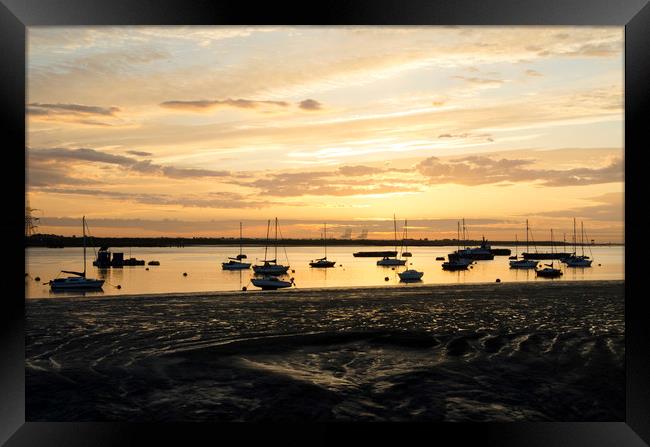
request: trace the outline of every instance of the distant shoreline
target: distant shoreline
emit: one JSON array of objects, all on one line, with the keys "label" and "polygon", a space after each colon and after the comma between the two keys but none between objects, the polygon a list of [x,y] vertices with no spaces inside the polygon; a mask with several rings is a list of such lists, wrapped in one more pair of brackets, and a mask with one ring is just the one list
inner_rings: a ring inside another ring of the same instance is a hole
[{"label": "distant shoreline", "polygon": [[[179,237],[154,237],[133,238],[111,237],[86,237],[87,247],[177,247],[200,246],[231,246],[240,244],[240,239],[236,238],[216,237],[212,238],[202,237],[187,238]],[[57,235],[45,235],[37,234],[25,238],[25,247],[48,247],[52,248],[79,247],[83,246],[83,238]],[[333,239],[327,239],[328,246],[395,246],[395,241],[391,239]],[[432,240],[424,239],[409,239],[404,243],[409,246],[455,246],[459,243],[453,239]],[[320,246],[324,243],[322,239],[283,239],[277,243],[283,246]],[[536,241],[529,246],[550,246],[571,248],[574,244],[567,242]],[[266,238],[244,238],[241,243],[245,246],[266,246]],[[521,241],[488,241],[493,247],[508,246],[526,247]],[[624,243],[608,243],[585,244],[585,246],[624,246]],[[461,245],[474,246],[480,245],[480,240],[462,241]],[[403,242],[399,241],[399,246]]]}]

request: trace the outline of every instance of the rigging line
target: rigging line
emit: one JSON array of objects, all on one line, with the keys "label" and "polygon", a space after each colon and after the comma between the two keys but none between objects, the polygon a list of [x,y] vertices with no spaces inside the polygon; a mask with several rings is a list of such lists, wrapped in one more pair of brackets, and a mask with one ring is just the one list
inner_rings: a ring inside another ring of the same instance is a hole
[{"label": "rigging line", "polygon": [[[286,247],[283,243],[283,248],[287,262],[288,266],[290,263],[288,257],[287,250],[286,252]],[[282,233],[280,228],[278,226],[278,230],[280,234],[280,240],[284,240],[283,239]]]},{"label": "rigging line", "polygon": [[[86,220],[85,224],[88,235],[88,239],[89,239],[93,236],[90,235],[90,233],[89,227]],[[93,242],[93,247],[92,245],[93,251],[95,258],[97,258],[96,248]]]}]

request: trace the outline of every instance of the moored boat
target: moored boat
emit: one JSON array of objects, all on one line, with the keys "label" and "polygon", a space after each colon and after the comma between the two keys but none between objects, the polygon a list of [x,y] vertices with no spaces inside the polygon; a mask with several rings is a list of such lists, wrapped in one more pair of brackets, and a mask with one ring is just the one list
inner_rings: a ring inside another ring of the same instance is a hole
[{"label": "moored boat", "polygon": [[[275,222],[275,236],[274,251],[275,255],[273,259],[267,259],[269,241],[270,231],[270,219],[267,224],[267,240],[265,248],[265,255],[262,265],[254,265],[253,268],[255,274],[266,275],[277,275],[286,274],[289,268],[289,265],[282,265],[277,263],[277,251],[278,229],[278,220],[276,217]],[[286,255],[286,249],[285,251],[285,257]]]},{"label": "moored boat", "polygon": [[361,252],[357,252],[353,253],[353,257],[393,257],[397,256],[397,251],[359,251]]},{"label": "moored boat", "polygon": [[313,260],[309,263],[310,267],[315,268],[330,268],[335,266],[336,261],[331,261],[327,259],[327,248],[326,242],[327,238],[326,227],[326,222],[324,225],[323,237],[324,249],[324,257],[319,259]]},{"label": "moored boat", "polygon": [[[539,276],[549,278],[556,278],[562,276],[563,272],[559,269],[554,267],[554,263],[552,261],[551,264],[544,264],[545,267],[540,269],[536,269],[536,275]],[[553,231],[551,228],[551,252],[553,252]]]},{"label": "moored boat", "polygon": [[[518,260],[518,241],[516,235],[515,239],[516,241],[515,250],[516,248],[516,253],[513,261],[512,259],[509,263],[511,269],[532,269],[536,268],[538,263],[536,260],[524,259]],[[528,220],[526,220],[526,247],[528,252],[529,242],[529,233]]]},{"label": "moored boat", "polygon": [[546,267],[542,269],[537,269],[536,272],[537,276],[545,277],[550,278],[556,278],[562,276],[563,273],[560,269],[554,268],[553,263],[549,264],[545,264]]},{"label": "moored boat", "polygon": [[[401,266],[406,264],[406,260],[397,258],[397,234],[396,219],[394,214],[394,230],[395,252],[395,257],[384,256],[383,258],[375,263],[379,266]],[[403,239],[401,248],[403,249],[404,240]]]},{"label": "moored boat", "polygon": [[[488,244],[486,239],[483,236],[481,243],[479,247],[467,247],[467,246],[463,249],[458,249],[457,253],[462,258],[474,260],[494,260],[494,255],[492,252],[491,246]],[[462,229],[463,233],[463,241],[467,242],[467,232],[465,224],[465,220],[463,219]]]},{"label": "moored boat", "polygon": [[83,251],[84,267],[83,272],[69,271],[61,271],[74,276],[63,278],[56,278],[48,282],[52,291],[64,290],[96,290],[101,289],[105,281],[104,280],[88,278],[86,276],[86,229],[85,216],[82,217],[83,237]]},{"label": "moored boat", "polygon": [[441,265],[443,270],[451,271],[462,270],[467,270],[473,261],[470,259],[464,258],[459,254],[461,253],[460,246],[460,221],[457,224],[457,242],[458,246],[456,252],[448,254],[448,261],[443,262]]},{"label": "moored boat", "polygon": [[585,238],[583,222],[581,222],[581,248],[582,252],[581,255],[577,255],[577,247],[576,226],[576,222],[574,217],[574,232],[573,236],[574,242],[574,250],[573,255],[569,257],[562,260],[568,267],[576,267],[580,268],[591,267],[593,260],[588,256],[586,256],[584,252]]},{"label": "moored boat", "polygon": [[251,263],[242,262],[241,259],[245,259],[246,255],[242,253],[242,224],[240,221],[240,253],[235,257],[229,257],[227,262],[222,262],[222,270],[241,270],[250,269]]},{"label": "moored boat", "polygon": [[254,286],[259,287],[263,290],[276,290],[280,288],[285,288],[293,286],[293,278],[289,281],[279,279],[278,277],[272,276],[265,276],[262,278],[252,278],[251,282]]},{"label": "moored boat", "polygon": [[417,281],[421,280],[421,279],[424,274],[424,272],[420,272],[416,270],[412,269],[409,269],[402,272],[399,272],[398,275],[399,276],[401,281]]}]

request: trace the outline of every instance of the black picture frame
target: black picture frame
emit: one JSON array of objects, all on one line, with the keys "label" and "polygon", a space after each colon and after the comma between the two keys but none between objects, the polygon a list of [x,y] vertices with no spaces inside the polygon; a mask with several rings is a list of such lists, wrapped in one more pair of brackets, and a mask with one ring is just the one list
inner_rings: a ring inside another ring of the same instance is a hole
[{"label": "black picture frame", "polygon": [[[0,299],[0,442],[10,446],[33,445],[53,446],[170,444],[194,445],[201,436],[211,444],[225,441],[226,434],[237,434],[239,443],[253,439],[265,441],[274,438],[286,444],[340,442],[342,430],[348,442],[383,443],[434,442],[446,438],[456,446],[479,442],[496,445],[559,446],[643,446],[650,442],[650,332],[641,284],[641,263],[633,262],[638,247],[644,246],[640,237],[642,205],[648,200],[642,197],[642,155],[650,146],[647,117],[650,113],[650,7],[647,0],[525,0],[401,1],[397,0],[304,2],[299,4],[256,3],[243,1],[169,0],[0,0],[0,117],[5,173],[2,177],[5,212],[0,224],[6,242],[14,242],[11,251],[6,255],[5,274],[12,286],[3,288]],[[45,423],[25,422],[24,315],[24,289],[19,259],[24,256],[23,234],[18,220],[24,209],[24,191],[16,187],[26,172],[19,167],[25,162],[25,110],[26,27],[48,25],[137,25],[203,24],[292,24],[507,25],[608,25],[625,27],[625,224],[626,402],[625,422],[592,423],[380,424],[351,424],[284,426],[275,424],[251,429],[248,424]]]}]

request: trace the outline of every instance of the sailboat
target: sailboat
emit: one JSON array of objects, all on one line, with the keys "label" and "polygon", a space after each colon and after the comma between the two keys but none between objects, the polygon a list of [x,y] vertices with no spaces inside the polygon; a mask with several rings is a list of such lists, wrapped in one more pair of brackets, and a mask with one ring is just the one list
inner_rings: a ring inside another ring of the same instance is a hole
[{"label": "sailboat", "polygon": [[267,224],[267,240],[265,248],[265,255],[262,265],[254,265],[253,268],[255,274],[270,275],[277,275],[286,274],[290,266],[285,266],[277,263],[277,248],[278,226],[278,220],[276,217],[275,222],[275,233],[274,254],[274,258],[269,260],[267,257],[269,241],[270,223],[270,219]]},{"label": "sailboat", "polygon": [[448,261],[442,263],[442,269],[445,270],[455,271],[456,270],[467,270],[471,264],[473,260],[461,257],[460,242],[460,222],[457,222],[457,251],[453,253],[448,254]]},{"label": "sailboat", "polygon": [[509,257],[510,260],[517,260],[518,258],[518,239],[516,234],[515,236],[515,255]]},{"label": "sailboat", "polygon": [[[527,260],[544,260],[563,259],[571,256],[571,253],[561,252],[556,252],[552,249],[551,252],[537,252],[537,247],[535,244],[535,252],[533,253],[527,251],[522,253],[522,257]],[[531,235],[532,237],[532,230]]]},{"label": "sailboat", "polygon": [[282,280],[275,276],[265,276],[262,278],[252,278],[251,281],[254,286],[259,287],[263,290],[276,290],[280,288],[284,288],[291,287],[294,283],[292,277],[290,281]]},{"label": "sailboat", "polygon": [[574,252],[571,257],[563,259],[562,263],[563,262],[569,267],[591,267],[593,260],[584,254],[584,229],[583,222],[581,222],[581,247],[582,253],[579,257],[577,254],[577,247],[576,226],[575,217],[574,219]]},{"label": "sailboat", "polygon": [[[528,259],[517,260],[517,256],[515,256],[515,260],[511,260],[509,263],[511,268],[516,269],[531,269],[536,268],[538,263],[536,260]],[[528,218],[526,221],[526,250],[529,251],[529,233]]]},{"label": "sailboat", "polygon": [[242,262],[241,259],[246,258],[246,255],[242,253],[242,224],[240,221],[240,253],[235,257],[229,257],[229,262],[222,262],[222,270],[239,270],[250,269],[251,263]]},{"label": "sailboat", "polygon": [[[379,266],[401,266],[406,264],[406,259],[399,259],[396,257],[394,258],[386,256],[375,263]],[[395,215],[394,216],[394,231],[395,249],[395,253],[397,253],[397,231]]]},{"label": "sailboat", "polygon": [[404,250],[402,253],[402,257],[412,257],[412,253],[408,251],[408,247],[407,243],[408,239],[408,232],[407,221],[405,218],[404,232],[404,236],[403,240],[404,246]]},{"label": "sailboat", "polygon": [[314,268],[329,268],[334,267],[336,262],[327,260],[327,255],[326,242],[327,238],[326,227],[326,222],[324,225],[323,237],[324,245],[324,257],[319,259],[313,260],[308,264]]},{"label": "sailboat", "polygon": [[[562,272],[559,268],[554,268],[554,264],[552,260],[551,264],[544,264],[545,267],[541,269],[537,269],[536,272],[537,276],[545,277],[550,278],[556,278],[562,276]],[[552,255],[554,250],[553,241],[553,231],[551,228],[551,253]]]},{"label": "sailboat", "polygon": [[63,278],[57,278],[49,281],[49,283],[51,290],[89,289],[95,289],[93,290],[101,289],[105,281],[103,280],[86,278],[86,229],[85,216],[82,217],[83,237],[83,249],[84,267],[83,272],[69,271],[62,271],[62,273],[66,273],[74,276]]},{"label": "sailboat", "polygon": [[[465,246],[465,248],[461,250],[460,248],[458,251],[458,255],[462,258],[474,260],[494,260],[494,255],[490,245],[488,244],[486,239],[482,236],[482,241],[480,247],[471,247]],[[467,238],[466,231],[465,220],[463,217],[463,239],[467,245]]]}]

